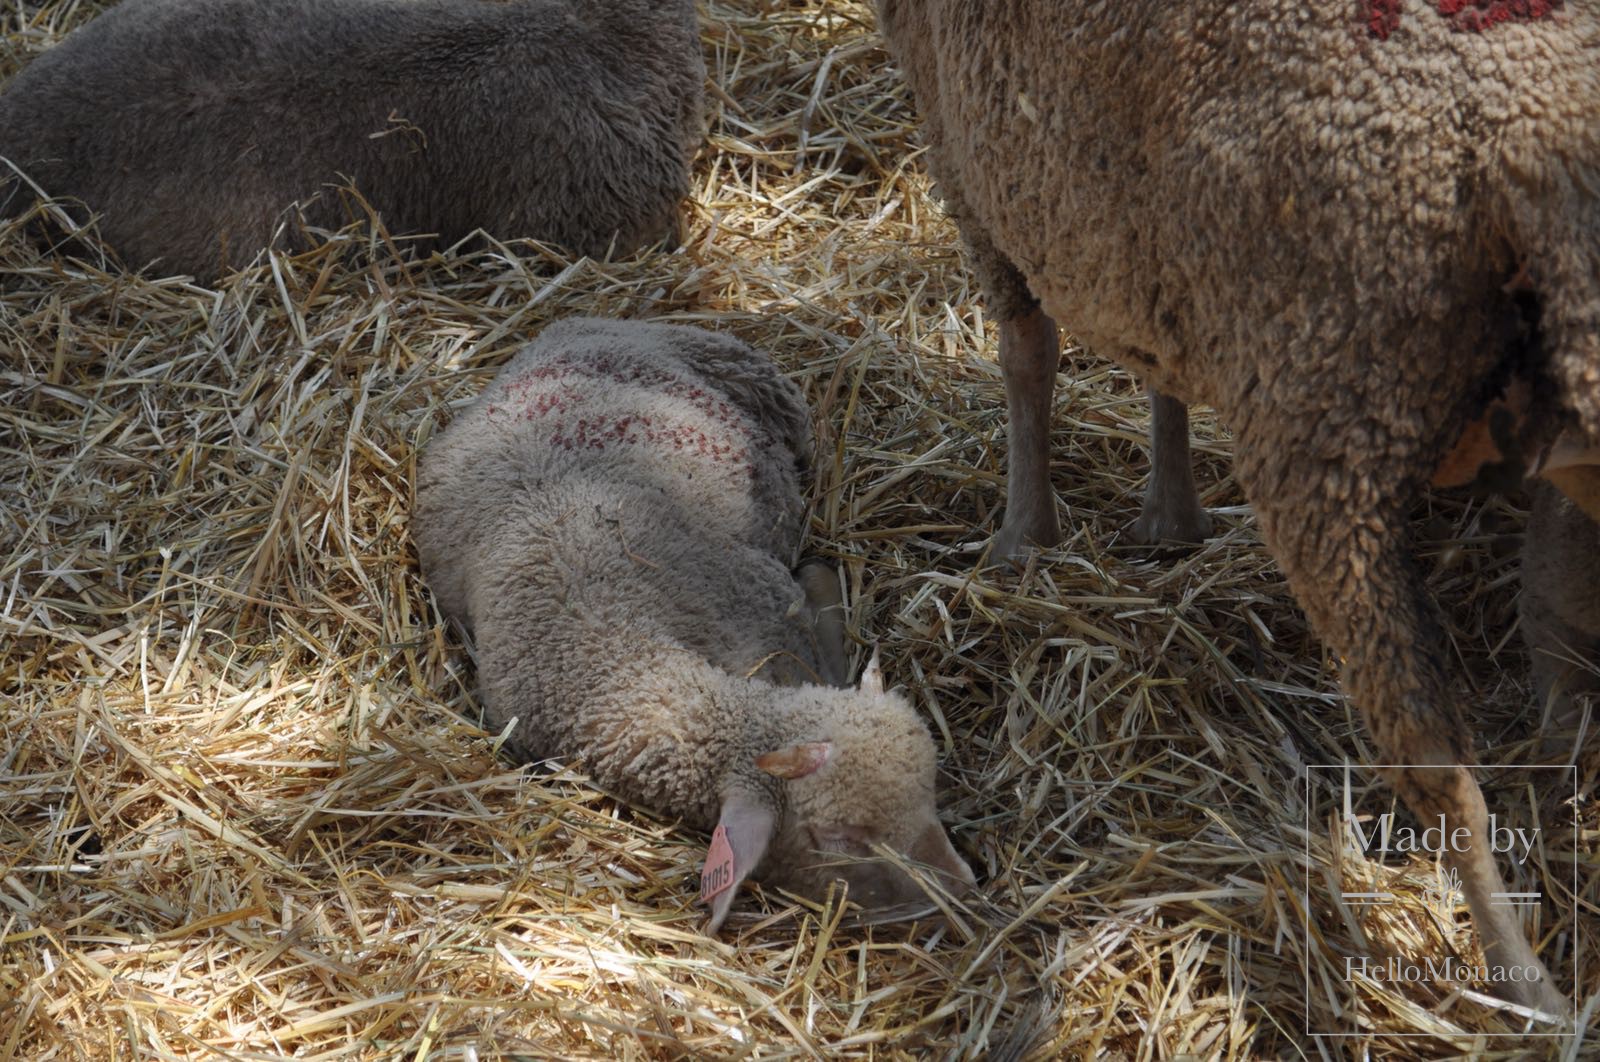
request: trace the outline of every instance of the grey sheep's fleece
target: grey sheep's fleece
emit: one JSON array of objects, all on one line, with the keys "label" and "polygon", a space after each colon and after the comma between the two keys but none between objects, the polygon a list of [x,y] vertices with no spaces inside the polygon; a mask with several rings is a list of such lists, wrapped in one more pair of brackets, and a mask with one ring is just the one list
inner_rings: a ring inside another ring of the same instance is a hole
[{"label": "grey sheep's fleece", "polygon": [[[469,409],[426,447],[419,469],[413,530],[423,567],[443,611],[473,630],[487,729],[510,732],[505,747],[519,758],[573,757],[600,785],[632,802],[701,829],[730,823],[740,857],[766,849],[758,877],[818,896],[835,876],[851,881],[851,898],[877,904],[905,898],[912,883],[869,868],[829,870],[817,864],[817,847],[871,854],[865,841],[880,841],[949,869],[953,883],[972,882],[935,817],[935,753],[926,726],[900,695],[817,685],[822,663],[791,566],[800,545],[805,510],[798,483],[810,452],[810,418],[798,389],[767,359],[736,340],[691,327],[575,319],[552,325],[514,358]],[[756,763],[764,754],[810,742],[831,742],[829,769],[798,780],[779,779]]]},{"label": "grey sheep's fleece", "polygon": [[[393,234],[432,233],[449,244],[479,229],[499,238],[534,237],[589,255],[635,247],[671,233],[702,132],[703,62],[691,0],[126,0],[39,56],[0,93],[0,153],[51,195],[76,199],[101,216],[101,234],[131,268],[151,263],[206,279],[249,262],[270,241],[291,204],[316,196],[305,212],[311,225],[331,229],[349,222],[353,208],[336,189],[351,180]],[[33,202],[32,190],[0,163],[0,215],[17,214]],[[282,245],[298,249],[305,242],[290,224]]]}]

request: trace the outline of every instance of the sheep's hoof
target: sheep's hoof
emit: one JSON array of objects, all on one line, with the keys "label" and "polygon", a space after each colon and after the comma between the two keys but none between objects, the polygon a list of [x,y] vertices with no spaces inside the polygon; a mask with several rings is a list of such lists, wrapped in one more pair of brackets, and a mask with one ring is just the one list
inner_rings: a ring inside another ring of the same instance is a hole
[{"label": "sheep's hoof", "polygon": [[1510,1002],[1538,1010],[1557,1019],[1557,1025],[1570,1025],[1573,1012],[1573,1002],[1559,992],[1550,981],[1547,971],[1537,982],[1531,984],[1507,981],[1500,986],[1500,994]]},{"label": "sheep's hoof", "polygon": [[988,567],[1010,566],[1019,569],[1025,567],[1029,559],[1044,549],[1052,548],[1059,543],[1061,536],[1058,528],[1028,529],[1018,524],[1006,523],[992,538],[988,552]]},{"label": "sheep's hoof", "polygon": [[1144,545],[1156,545],[1164,543],[1200,544],[1213,535],[1213,518],[1197,504],[1188,506],[1169,510],[1146,505],[1138,519],[1130,526],[1130,536],[1137,543]]}]

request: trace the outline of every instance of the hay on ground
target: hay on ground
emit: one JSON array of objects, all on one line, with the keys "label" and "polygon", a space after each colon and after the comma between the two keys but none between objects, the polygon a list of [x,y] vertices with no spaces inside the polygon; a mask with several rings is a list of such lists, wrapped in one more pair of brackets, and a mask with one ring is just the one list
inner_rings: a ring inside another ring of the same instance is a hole
[{"label": "hay on ground", "polygon": [[[1372,985],[1356,1014],[1335,1013],[1328,986],[1357,939],[1377,954],[1472,953],[1469,933],[1429,914],[1427,863],[1391,870],[1352,859],[1305,810],[1304,764],[1373,760],[1373,750],[1259,540],[1228,470],[1228,438],[1197,410],[1198,479],[1221,533],[1200,550],[1159,554],[1127,542],[1145,472],[1146,409],[1135,379],[1072,347],[1058,382],[1054,470],[1071,537],[1020,575],[979,566],[1001,495],[1005,421],[992,332],[924,172],[909,101],[858,0],[710,0],[703,9],[713,111],[680,249],[597,264],[527,242],[466,247],[404,265],[359,227],[308,254],[268,261],[211,289],[42,253],[9,223],[0,239],[0,1058],[86,1058],[1212,1058],[1346,1053],[1388,1058],[1518,1049],[1516,1016],[1472,995]],[[704,838],[616,803],[564,767],[525,772],[498,760],[474,726],[472,667],[421,584],[406,526],[418,448],[545,322],[574,313],[659,318],[723,328],[776,355],[804,386],[820,425],[812,546],[844,567],[859,664],[871,646],[928,717],[942,750],[945,818],[984,885],[981,897],[916,925],[863,925],[847,907],[761,891],[744,898],[722,941],[703,939],[692,900]],[[1524,656],[1513,633],[1518,504],[1436,496],[1421,517],[1422,551],[1443,600],[1485,764],[1533,760]],[[1559,797],[1534,871],[1550,890],[1537,929],[1592,1024],[1600,978],[1594,757],[1579,770],[1580,831],[1562,825]],[[0,77],[94,13],[95,3],[33,0],[0,10]],[[1402,898],[1380,914],[1339,908],[1339,883],[1370,882]],[[1345,1020],[1362,1035],[1314,1047],[1303,1034]]]}]

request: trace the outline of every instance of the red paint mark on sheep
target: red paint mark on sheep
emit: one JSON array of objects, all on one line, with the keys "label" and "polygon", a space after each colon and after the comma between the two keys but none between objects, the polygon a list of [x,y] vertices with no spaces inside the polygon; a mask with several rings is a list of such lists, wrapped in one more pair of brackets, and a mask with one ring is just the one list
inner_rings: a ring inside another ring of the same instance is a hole
[{"label": "red paint mark on sheep", "polygon": [[624,363],[610,357],[602,357],[576,361],[565,355],[556,355],[543,364],[526,371],[507,384],[507,390],[526,397],[534,384],[575,377],[610,380],[617,383],[634,385],[690,402],[704,415],[730,428],[742,426],[744,417],[725,400],[663,368],[635,363]]},{"label": "red paint mark on sheep", "polygon": [[[1465,32],[1482,32],[1502,22],[1529,22],[1547,18],[1564,7],[1565,0],[1433,0],[1433,5],[1438,15],[1448,20],[1455,30]],[[1370,36],[1385,41],[1400,25],[1402,0],[1364,0],[1367,26]]]},{"label": "red paint mark on sheep", "polygon": [[579,418],[571,427],[564,421],[556,423],[550,437],[550,446],[566,451],[604,451],[614,444],[649,447],[703,458],[724,468],[729,474],[754,478],[748,447],[739,446],[731,439],[714,437],[701,428],[681,423],[657,426],[649,417],[627,415],[613,420],[604,416]]},{"label": "red paint mark on sheep", "polygon": [[1399,25],[1401,0],[1367,0],[1367,23],[1370,35],[1380,40],[1386,40]]},{"label": "red paint mark on sheep", "polygon": [[[559,354],[505,382],[504,390],[512,400],[511,411],[518,421],[561,415],[552,428],[548,444],[562,451],[603,451],[613,445],[645,446],[699,458],[722,467],[723,474],[750,479],[755,478],[748,447],[737,443],[750,435],[753,427],[744,413],[701,385],[661,368],[602,357],[579,361]],[[586,394],[597,389],[588,385],[597,381],[634,386],[680,402],[694,410],[687,422],[635,413],[619,416],[589,410],[574,422],[564,415],[583,409]],[[488,407],[492,415],[499,407]]]},{"label": "red paint mark on sheep", "polygon": [[1547,18],[1563,6],[1563,0],[1439,0],[1438,9],[1440,14],[1450,19],[1455,29],[1470,32],[1482,32],[1499,23],[1508,21],[1525,22]]}]

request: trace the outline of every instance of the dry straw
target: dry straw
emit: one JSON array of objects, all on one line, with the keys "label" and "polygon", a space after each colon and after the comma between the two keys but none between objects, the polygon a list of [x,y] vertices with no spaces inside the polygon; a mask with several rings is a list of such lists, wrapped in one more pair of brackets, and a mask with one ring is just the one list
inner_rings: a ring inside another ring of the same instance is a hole
[{"label": "dry straw", "polygon": [[[992,332],[922,169],[914,116],[862,2],[713,0],[702,11],[712,86],[710,144],[698,163],[682,248],[599,265],[522,242],[396,263],[383,235],[355,227],[312,254],[273,260],[210,289],[41,252],[9,224],[0,240],[0,1058],[1113,1058],[1448,1055],[1520,1048],[1515,1015],[1458,992],[1370,987],[1350,1013],[1328,993],[1342,953],[1471,955],[1469,935],[1429,912],[1427,863],[1390,871],[1349,857],[1305,811],[1302,764],[1373,759],[1370,745],[1259,540],[1228,471],[1228,441],[1205,415],[1197,417],[1199,480],[1222,533],[1202,549],[1161,555],[1127,543],[1145,471],[1145,408],[1134,379],[1073,348],[1059,376],[1054,474],[1071,538],[1020,575],[979,566],[1000,496],[1005,421]],[[848,907],[752,893],[720,942],[701,938],[692,899],[703,838],[613,801],[567,769],[517,770],[471,725],[473,669],[420,582],[406,526],[418,447],[545,321],[576,313],[674,319],[727,330],[775,354],[805,387],[821,425],[813,545],[847,571],[852,632],[928,715],[942,749],[947,822],[984,885],[980,899],[916,924],[863,926]],[[1530,761],[1529,689],[1514,627],[1516,501],[1483,501],[1434,497],[1419,526],[1487,764]],[[1540,794],[1549,829],[1535,872],[1551,897],[1535,920],[1553,966],[1584,1002],[1600,987],[1595,756],[1579,769],[1578,896],[1561,793]],[[1,4],[0,77],[94,13],[91,3]],[[1381,914],[1339,908],[1336,892],[1365,881],[1402,897]],[[1361,1029],[1362,1039],[1318,1046],[1303,1035],[1308,1008],[1314,1026]],[[1528,780],[1504,769],[1486,775],[1507,788]]]}]

